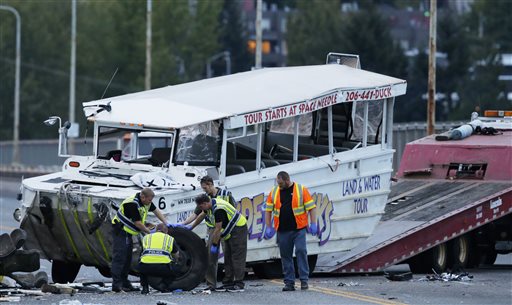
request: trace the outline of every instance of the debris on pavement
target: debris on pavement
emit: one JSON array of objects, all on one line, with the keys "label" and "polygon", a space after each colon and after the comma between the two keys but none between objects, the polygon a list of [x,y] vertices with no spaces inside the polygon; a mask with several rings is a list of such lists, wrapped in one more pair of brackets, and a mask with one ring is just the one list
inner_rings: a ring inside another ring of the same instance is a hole
[{"label": "debris on pavement", "polygon": [[348,283],[340,282],[337,286],[345,287],[344,286],[350,287],[353,286],[362,286],[362,284],[360,284],[357,282],[352,282],[352,281]]},{"label": "debris on pavement", "polygon": [[459,274],[444,272],[446,273],[438,274],[429,274],[424,277],[425,278],[421,278],[417,281],[445,281],[443,282],[452,281],[471,281],[474,277],[466,272],[464,272]]}]

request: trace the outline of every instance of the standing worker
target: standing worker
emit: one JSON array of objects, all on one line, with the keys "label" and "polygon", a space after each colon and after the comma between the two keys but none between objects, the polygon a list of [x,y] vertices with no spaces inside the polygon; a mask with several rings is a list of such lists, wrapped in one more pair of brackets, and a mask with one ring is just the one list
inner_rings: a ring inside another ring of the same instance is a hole
[{"label": "standing worker", "polygon": [[247,248],[247,240],[248,234],[246,218],[239,212],[228,202],[224,200],[216,198],[210,198],[207,194],[203,194],[196,197],[195,201],[198,207],[206,214],[212,213],[215,220],[215,226],[212,234],[209,239],[211,239],[211,245],[209,250],[212,255],[218,255],[219,249],[219,242],[223,239],[224,259],[226,270],[232,270],[230,274],[226,272],[224,288],[228,291],[233,292],[243,292],[245,286],[244,282]]},{"label": "standing worker", "polygon": [[152,202],[155,193],[149,188],[144,188],[142,191],[125,199],[121,204],[115,216],[112,221],[113,227],[113,247],[111,272],[113,280],[112,291],[116,292],[127,291],[138,291],[138,289],[134,288],[128,279],[128,275],[130,268],[132,258],[133,244],[133,239],[141,233],[149,234],[150,230],[145,225],[145,221],[149,210],[152,213],[167,226],[166,220],[161,212]]},{"label": "standing worker", "polygon": [[[145,236],[142,242],[143,247],[138,268],[140,274],[142,290],[142,294],[148,294],[149,292],[148,276],[153,276],[162,278],[164,283],[163,286],[166,286],[172,282],[176,276],[176,263],[179,255],[174,238],[167,234],[169,229],[163,224],[158,224],[156,228],[156,232]],[[165,292],[166,288],[162,286],[161,292]]]},{"label": "standing worker", "polygon": [[[283,291],[295,291],[295,271],[293,259],[293,251],[295,246],[295,254],[297,258],[299,276],[301,283],[301,290],[308,290],[309,268],[307,256],[306,233],[306,229],[308,225],[308,213],[311,223],[309,230],[312,235],[317,235],[318,231],[316,213],[316,205],[307,188],[297,183],[292,182],[287,172],[282,171],[277,174],[276,182],[278,186],[274,187],[268,196],[265,208],[265,221],[266,225],[265,234],[265,238],[270,239],[277,229],[277,242],[279,247],[284,277],[284,285]],[[274,227],[272,227],[271,220],[272,214],[274,221]]]},{"label": "standing worker", "polygon": [[[204,219],[207,226],[207,241],[206,245],[208,250],[208,265],[205,277],[207,286],[205,290],[215,291],[217,287],[218,252],[212,254],[210,250],[212,243],[212,238],[215,227],[215,218],[211,210],[204,212],[197,206],[193,214],[181,224],[183,227],[191,230],[201,223]],[[230,191],[218,188],[214,186],[213,179],[209,176],[205,176],[201,178],[200,183],[201,187],[210,198],[221,199],[229,203],[236,208],[236,201]],[[226,282],[226,279],[231,278],[233,271],[229,265],[225,264],[225,275],[224,286],[229,286],[231,283]],[[226,248],[224,241],[221,238],[222,249]]]}]

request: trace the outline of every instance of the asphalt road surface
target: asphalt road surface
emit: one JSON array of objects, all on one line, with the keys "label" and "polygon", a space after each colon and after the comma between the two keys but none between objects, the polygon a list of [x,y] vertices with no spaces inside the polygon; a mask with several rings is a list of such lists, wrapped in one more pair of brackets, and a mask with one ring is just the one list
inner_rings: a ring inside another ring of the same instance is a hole
[{"label": "asphalt road surface", "polygon": [[[282,280],[259,280],[249,273],[246,280],[246,291],[237,293],[217,292],[210,294],[201,293],[200,289],[205,285],[198,287],[196,291],[165,294],[154,292],[145,297],[136,292],[128,293],[80,293],[73,296],[68,295],[22,296],[19,304],[39,305],[44,304],[87,304],[91,305],[124,304],[128,305],[157,304],[204,304],[211,305],[220,304],[224,305],[235,304],[359,304],[512,304],[512,255],[499,256],[497,264],[488,268],[467,270],[474,278],[469,281],[425,281],[425,275],[415,275],[411,281],[399,282],[388,281],[382,274],[370,275],[342,275],[316,274],[310,280],[310,289],[306,291],[282,292]],[[12,215],[18,204],[15,199],[19,184],[17,180],[10,180],[0,177],[0,233],[7,233],[18,226]],[[101,276],[93,267],[82,267],[76,282],[99,281],[109,284],[112,280]],[[41,269],[50,275],[51,265],[47,260],[41,260]],[[391,267],[397,271],[408,271],[407,264]],[[133,276],[134,281],[139,280]]]}]

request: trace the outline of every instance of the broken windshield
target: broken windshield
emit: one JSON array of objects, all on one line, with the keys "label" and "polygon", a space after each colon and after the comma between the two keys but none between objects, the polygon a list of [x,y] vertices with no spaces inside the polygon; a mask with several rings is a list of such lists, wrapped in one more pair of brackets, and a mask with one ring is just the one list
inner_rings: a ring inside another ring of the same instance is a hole
[{"label": "broken windshield", "polygon": [[219,133],[219,122],[207,122],[187,127],[180,129],[178,142],[175,160],[174,164],[183,164],[187,162],[191,165],[217,165],[219,162],[219,151],[221,143]]}]

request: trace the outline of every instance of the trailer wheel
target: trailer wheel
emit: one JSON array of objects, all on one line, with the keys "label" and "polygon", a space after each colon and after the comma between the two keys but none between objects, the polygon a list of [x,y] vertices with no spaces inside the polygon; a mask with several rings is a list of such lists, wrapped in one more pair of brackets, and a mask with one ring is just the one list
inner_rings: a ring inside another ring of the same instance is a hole
[{"label": "trailer wheel", "polygon": [[452,272],[455,272],[466,267],[469,261],[471,245],[470,246],[471,240],[467,235],[463,235],[451,240],[448,244],[448,255],[449,253],[448,261],[448,266]]},{"label": "trailer wheel", "polygon": [[174,280],[166,279],[155,277],[148,277],[148,284],[155,289],[162,291],[172,291],[177,289],[181,289],[187,291],[191,290],[198,286],[204,279],[207,267],[207,250],[202,239],[194,233],[184,228],[174,228],[169,230],[169,234],[174,237],[179,250],[179,259],[178,264],[179,268],[177,276]]},{"label": "trailer wheel", "polygon": [[53,260],[52,265],[52,279],[54,283],[58,283],[62,284],[74,282],[77,276],[81,266],[82,265],[78,263],[66,262],[57,260]]},{"label": "trailer wheel", "polygon": [[433,269],[437,273],[442,273],[446,269],[447,261],[448,263],[447,246],[445,242],[420,254],[414,257],[409,260],[409,264],[410,268],[413,273],[431,273]]}]

